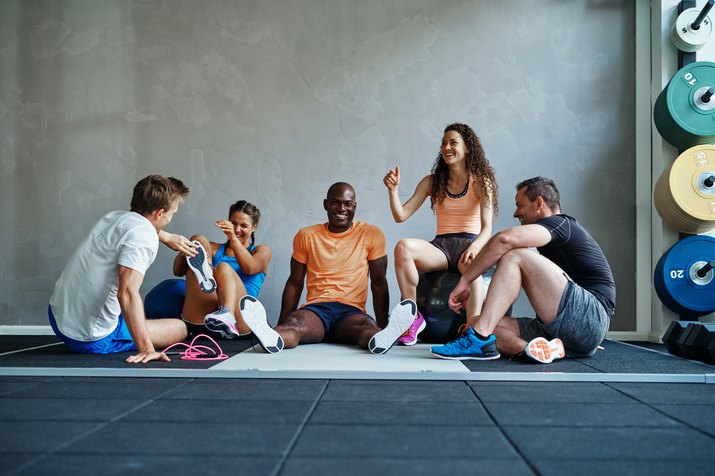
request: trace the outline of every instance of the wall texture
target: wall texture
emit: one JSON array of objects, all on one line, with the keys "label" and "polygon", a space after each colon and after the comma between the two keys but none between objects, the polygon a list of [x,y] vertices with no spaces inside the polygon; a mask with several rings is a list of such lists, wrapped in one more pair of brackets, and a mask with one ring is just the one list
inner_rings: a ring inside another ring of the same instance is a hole
[{"label": "wall texture", "polygon": [[[167,230],[183,234],[204,233],[217,242],[223,237],[212,225],[236,199],[248,199],[264,213],[256,239],[273,247],[274,256],[261,298],[275,321],[290,259],[292,236],[299,227],[325,220],[322,200],[330,183],[349,180],[358,192],[358,218],[378,224],[385,232],[390,250],[401,236],[432,238],[436,224],[427,204],[405,224],[392,223],[382,177],[388,168],[399,164],[403,173],[402,195],[406,199],[434,162],[444,126],[455,121],[470,123],[480,135],[501,187],[497,229],[518,224],[511,216],[515,182],[534,175],[552,176],[561,188],[564,212],[576,216],[601,244],[614,269],[620,298],[612,330],[630,330],[634,324],[635,253],[634,216],[634,10],[630,1],[594,0],[575,2],[560,0],[366,0],[184,1],[138,0],[0,0],[0,243],[0,325],[46,325],[46,307],[54,283],[76,243],[102,214],[113,209],[127,209],[133,183],[150,172],[174,175],[187,182],[192,192]],[[146,277],[144,291],[171,274],[172,252],[164,247]],[[391,265],[389,271],[393,304],[399,296]],[[520,298],[516,313],[532,314]]]}]

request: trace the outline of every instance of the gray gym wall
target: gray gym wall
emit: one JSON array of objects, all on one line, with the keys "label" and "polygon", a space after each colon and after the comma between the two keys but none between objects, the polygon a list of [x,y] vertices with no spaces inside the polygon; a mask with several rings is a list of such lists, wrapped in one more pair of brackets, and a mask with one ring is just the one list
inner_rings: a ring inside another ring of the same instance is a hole
[{"label": "gray gym wall", "polygon": [[[150,172],[180,177],[192,191],[167,231],[186,234],[203,233],[216,242],[223,237],[212,224],[226,215],[229,204],[241,198],[255,203],[263,214],[256,240],[273,248],[273,258],[261,296],[272,321],[277,318],[283,286],[288,275],[292,237],[299,227],[326,220],[321,202],[330,183],[344,179],[357,188],[358,219],[378,224],[387,235],[391,302],[398,300],[391,250],[401,237],[433,238],[436,223],[427,203],[406,224],[393,223],[382,178],[387,169],[399,164],[402,172],[401,196],[405,200],[431,168],[447,123],[468,122],[479,134],[500,185],[498,229],[518,224],[512,217],[515,182],[538,174],[554,178],[561,189],[563,212],[576,216],[600,243],[610,261],[618,287],[618,309],[611,330],[635,329],[634,5],[630,0],[470,0],[340,0],[220,1],[0,0],[0,265],[0,325],[47,325],[46,310],[52,287],[75,246],[99,217],[113,209],[127,209],[133,185]],[[170,275],[174,253],[163,247],[145,279],[144,292]],[[522,297],[515,307],[516,314],[533,315]]]}]

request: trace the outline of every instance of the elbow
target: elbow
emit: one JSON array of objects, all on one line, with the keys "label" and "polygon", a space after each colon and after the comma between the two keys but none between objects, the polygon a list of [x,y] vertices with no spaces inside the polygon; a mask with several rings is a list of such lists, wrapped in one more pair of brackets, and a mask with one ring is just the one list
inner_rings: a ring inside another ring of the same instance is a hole
[{"label": "elbow", "polygon": [[500,250],[505,252],[515,247],[516,242],[512,236],[506,231],[501,231],[496,234],[492,239],[496,242]]},{"label": "elbow", "polygon": [[124,289],[124,290],[120,289],[117,294],[117,298],[121,308],[124,309],[131,303],[132,299],[132,293],[128,290]]},{"label": "elbow", "polygon": [[268,263],[264,266],[260,263],[252,263],[245,266],[241,266],[241,270],[248,275],[255,275],[266,271],[268,267]]},{"label": "elbow", "polygon": [[288,279],[285,286],[286,291],[290,291],[299,295],[302,293],[302,285],[303,285],[302,281],[297,281],[290,279]]},{"label": "elbow", "polygon": [[241,272],[248,276],[252,276],[259,273],[261,271],[251,266],[240,266],[240,268]]},{"label": "elbow", "polygon": [[128,306],[130,306],[134,303],[137,302],[141,303],[142,301],[141,296],[138,290],[134,290],[126,288],[120,288],[117,293],[117,298],[123,310]]}]

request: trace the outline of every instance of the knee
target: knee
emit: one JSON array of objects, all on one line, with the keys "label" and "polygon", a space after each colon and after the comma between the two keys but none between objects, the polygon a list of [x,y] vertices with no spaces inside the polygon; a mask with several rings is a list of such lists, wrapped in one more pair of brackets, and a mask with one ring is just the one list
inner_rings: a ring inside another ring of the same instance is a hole
[{"label": "knee", "polygon": [[516,248],[508,251],[501,257],[497,263],[497,270],[499,266],[511,263],[520,262],[527,256],[527,253],[533,253],[530,249],[522,248]]},{"label": "knee", "polygon": [[357,339],[357,345],[361,348],[368,348],[369,341],[375,334],[381,330],[375,321],[369,319],[363,323],[356,329],[358,338]]},{"label": "knee", "polygon": [[291,331],[300,332],[302,327],[302,322],[300,318],[293,313],[292,313],[287,316],[281,321],[279,321],[275,329],[278,330],[278,328],[284,331]]},{"label": "knee", "polygon": [[503,337],[519,335],[519,330],[518,325],[514,325],[517,323],[505,319],[501,319],[497,324],[493,332],[497,337],[501,336]]},{"label": "knee", "polygon": [[179,331],[180,339],[182,340],[187,338],[188,336],[188,329],[186,325],[182,319],[181,324],[183,325],[179,326]]},{"label": "knee", "polygon": [[195,234],[197,235],[192,235],[190,239],[192,241],[196,241],[200,242],[202,246],[206,249],[207,252],[210,252],[211,249],[209,240],[205,236],[200,234]]},{"label": "knee", "polygon": [[408,241],[403,239],[399,240],[395,247],[394,252],[395,262],[402,262],[413,259],[412,257],[413,253]]},{"label": "knee", "polygon": [[188,329],[186,323],[181,319],[173,319],[174,323],[173,325],[175,329],[175,340],[184,340],[188,335]]},{"label": "knee", "polygon": [[237,274],[233,271],[233,269],[230,265],[224,262],[220,262],[214,269],[214,274],[218,276],[230,275],[229,273]]}]

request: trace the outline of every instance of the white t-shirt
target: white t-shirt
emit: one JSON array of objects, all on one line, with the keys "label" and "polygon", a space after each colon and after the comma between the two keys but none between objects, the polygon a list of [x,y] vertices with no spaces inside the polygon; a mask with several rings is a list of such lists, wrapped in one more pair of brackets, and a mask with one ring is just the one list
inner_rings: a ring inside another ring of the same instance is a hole
[{"label": "white t-shirt", "polygon": [[77,341],[88,342],[97,340],[107,336],[116,328],[121,309],[117,297],[119,277],[117,265],[122,265],[144,274],[156,257],[159,244],[157,231],[148,219],[138,213],[129,211],[113,211],[101,218],[74,253],[57,281],[50,301],[50,305],[58,327],[62,334]]}]

